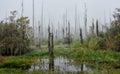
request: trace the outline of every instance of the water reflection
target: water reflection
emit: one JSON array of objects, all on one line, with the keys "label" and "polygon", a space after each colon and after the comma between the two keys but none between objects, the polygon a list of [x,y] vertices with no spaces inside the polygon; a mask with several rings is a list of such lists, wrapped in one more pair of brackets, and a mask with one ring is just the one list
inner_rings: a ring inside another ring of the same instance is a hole
[{"label": "water reflection", "polygon": [[49,62],[49,70],[55,71],[54,70],[54,55],[52,55],[51,57],[50,55]]},{"label": "water reflection", "polygon": [[52,71],[57,70],[58,70],[62,72],[71,72],[86,71],[90,71],[91,70],[90,67],[85,64],[81,64],[77,63],[73,60],[71,59],[67,59],[66,57],[62,57],[62,56],[54,58],[54,56],[52,56],[48,59],[49,58],[44,58],[40,59],[40,57],[35,64],[31,65],[31,68],[28,70],[54,70]]}]

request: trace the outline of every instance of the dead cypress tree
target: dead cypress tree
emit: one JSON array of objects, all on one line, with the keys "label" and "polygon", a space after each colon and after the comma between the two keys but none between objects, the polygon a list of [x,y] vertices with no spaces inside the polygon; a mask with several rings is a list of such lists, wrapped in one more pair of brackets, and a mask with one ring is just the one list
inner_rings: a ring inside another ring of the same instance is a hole
[{"label": "dead cypress tree", "polygon": [[23,4],[23,0],[22,0],[21,5],[22,9],[21,13],[21,17],[23,17],[23,11],[24,13]]},{"label": "dead cypress tree", "polygon": [[43,26],[43,0],[42,1],[42,5],[41,8],[42,6],[41,11],[41,41],[43,41],[44,36],[43,29],[44,31]]},{"label": "dead cypress tree", "polygon": [[93,35],[94,35],[94,27],[95,29],[94,24],[94,19],[92,22],[92,26],[91,30]]},{"label": "dead cypress tree", "polygon": [[75,36],[76,38],[77,30],[77,6],[75,6]]},{"label": "dead cypress tree", "polygon": [[84,21],[85,25],[85,33],[87,37],[87,13],[86,2],[85,5],[85,17]]},{"label": "dead cypress tree", "polygon": [[51,34],[50,30],[50,26],[48,26],[48,47],[50,56],[54,55],[53,54],[54,46],[54,39],[53,30]]},{"label": "dead cypress tree", "polygon": [[57,41],[58,36],[58,34],[57,36],[58,32],[56,28],[56,33],[55,37]]},{"label": "dead cypress tree", "polygon": [[82,30],[83,29],[79,28],[80,32],[80,41],[82,45],[83,43],[83,39]]},{"label": "dead cypress tree", "polygon": [[39,41],[38,45],[41,49],[41,29],[40,22],[38,22],[38,35]]},{"label": "dead cypress tree", "polygon": [[64,42],[64,37],[65,39],[64,32],[65,34],[64,28],[62,28],[63,36],[63,44]]},{"label": "dead cypress tree", "polygon": [[67,28],[68,24],[67,13],[67,8],[66,11],[65,21],[66,33],[66,40],[67,38],[67,34],[68,28],[67,30],[68,26]]},{"label": "dead cypress tree", "polygon": [[63,24],[62,28],[63,38],[63,43],[65,43],[65,37],[66,33],[64,32],[66,32],[65,27],[66,23],[65,25],[65,15],[63,15]]},{"label": "dead cypress tree", "polygon": [[110,24],[112,23],[111,16],[111,12],[109,10],[109,12]]},{"label": "dead cypress tree", "polygon": [[58,32],[57,37],[59,41],[60,38],[60,27],[61,29],[60,24],[58,21],[58,27],[57,34]]},{"label": "dead cypress tree", "polygon": [[[23,0],[22,0],[21,5],[22,9],[21,12],[21,16],[23,19]],[[22,38],[24,41],[24,31],[22,31]],[[19,52],[20,56],[22,53],[21,49],[20,49],[20,54]],[[22,24],[23,26],[23,22],[22,20]],[[24,49],[23,47],[20,48]]]},{"label": "dead cypress tree", "polygon": [[51,45],[50,47],[50,26],[48,26],[48,48],[50,54]]},{"label": "dead cypress tree", "polygon": [[49,55],[53,56],[54,46],[54,35],[52,31],[51,36],[51,54]]},{"label": "dead cypress tree", "polygon": [[34,38],[34,0],[33,1],[33,40]]},{"label": "dead cypress tree", "polygon": [[52,23],[52,30],[50,42],[51,42],[51,54],[49,55],[53,56],[54,46],[54,33],[53,35],[54,31],[54,28]]},{"label": "dead cypress tree", "polygon": [[65,39],[65,43],[69,44],[68,43],[68,27],[66,25],[66,29],[65,33],[66,31],[65,35],[66,33]]},{"label": "dead cypress tree", "polygon": [[99,35],[99,30],[98,23],[98,19],[96,22],[96,32],[97,38]]},{"label": "dead cypress tree", "polygon": [[68,20],[68,44],[72,43],[71,42],[70,30],[70,22]]}]

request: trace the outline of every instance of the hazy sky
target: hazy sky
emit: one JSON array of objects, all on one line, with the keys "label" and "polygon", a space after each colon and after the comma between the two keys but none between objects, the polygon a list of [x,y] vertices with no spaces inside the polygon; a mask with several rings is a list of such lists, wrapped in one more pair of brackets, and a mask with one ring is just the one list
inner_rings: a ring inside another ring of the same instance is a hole
[{"label": "hazy sky", "polygon": [[[44,23],[47,24],[48,24],[49,17],[53,23],[53,24],[57,24],[58,22],[62,23],[63,17],[63,16],[66,12],[67,9],[68,19],[74,27],[75,11],[75,6],[77,7],[78,19],[81,25],[82,24],[83,26],[84,12],[85,11],[84,8],[85,1],[87,6],[88,12],[87,11],[88,17],[88,24],[91,24],[91,22],[93,18],[95,19],[99,19],[101,23],[104,23],[104,16],[106,17],[106,21],[109,22],[109,17],[112,16],[113,12],[115,8],[119,8],[120,6],[120,0],[43,0],[44,14]],[[0,0],[0,20],[4,19],[5,17],[10,15],[10,11],[17,10],[18,12],[18,16],[22,15],[21,14],[21,1],[23,0]],[[28,16],[30,19],[32,19],[32,0],[24,0],[24,16]],[[41,13],[42,0],[35,0],[35,23],[36,21],[36,24],[39,19],[40,21]],[[31,24],[32,24],[32,20],[31,20]]]}]

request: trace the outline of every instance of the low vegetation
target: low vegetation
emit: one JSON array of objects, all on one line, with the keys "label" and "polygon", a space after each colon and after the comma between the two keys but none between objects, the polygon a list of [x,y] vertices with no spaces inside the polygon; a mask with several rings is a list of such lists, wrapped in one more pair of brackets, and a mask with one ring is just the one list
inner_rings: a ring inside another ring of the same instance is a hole
[{"label": "low vegetation", "polygon": [[12,13],[11,11],[11,16],[10,16],[6,19],[10,19],[7,21],[1,21],[0,24],[0,32],[1,30],[0,35],[0,54],[3,55],[7,56],[11,55],[11,56],[15,55],[19,55],[23,54],[27,52],[29,52],[30,48],[29,47],[30,42],[29,29],[30,27],[28,26],[29,22],[29,21],[28,17],[24,17],[16,18],[16,13],[18,12],[14,11]]}]

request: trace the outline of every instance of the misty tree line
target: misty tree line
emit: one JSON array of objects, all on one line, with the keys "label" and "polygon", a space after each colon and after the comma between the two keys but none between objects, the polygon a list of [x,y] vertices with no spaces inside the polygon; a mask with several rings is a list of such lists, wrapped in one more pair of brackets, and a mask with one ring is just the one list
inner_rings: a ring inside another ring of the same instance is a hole
[{"label": "misty tree line", "polygon": [[[79,29],[76,29],[75,32],[77,32],[76,34],[72,34],[71,25],[70,21],[68,21],[68,20],[64,22],[66,23],[65,26],[60,27],[60,25],[58,25],[59,27],[60,28],[55,30],[53,26],[50,27],[54,29],[52,30],[54,35],[54,37],[56,37],[55,43],[57,41],[59,41],[59,43],[67,44],[71,44],[72,42],[73,41],[79,39],[79,42],[82,44],[84,44],[84,41],[88,40],[89,42],[90,38],[97,39],[96,44],[94,48],[95,49],[102,49],[104,50],[109,49],[113,49],[119,51],[120,49],[120,36],[119,38],[120,30],[120,16],[119,18],[120,14],[118,13],[120,13],[119,9],[115,9],[116,11],[117,12],[113,14],[114,19],[112,22],[111,20],[108,28],[106,24],[106,23],[103,25],[99,24],[99,20],[97,20],[96,19],[95,24],[93,20],[91,24],[93,24],[88,28],[90,28],[89,30],[91,31],[87,31],[88,29],[87,30],[88,25],[86,24],[87,22],[87,14],[86,16],[87,12],[85,15],[85,33],[84,31],[80,26]],[[102,31],[100,28],[102,25]],[[82,36],[85,35],[86,35],[86,37]],[[75,28],[77,27],[79,26],[75,26]],[[60,38],[61,37],[63,38]]]},{"label": "misty tree line", "polygon": [[[54,28],[53,24],[49,23],[48,27],[46,29],[42,26],[44,25],[43,20],[43,16],[40,18],[42,19],[41,21],[42,23],[39,22],[37,27],[35,30],[35,26],[33,27],[31,27],[27,24],[29,24],[29,20],[28,17],[24,17],[22,16],[18,18],[16,18],[16,11],[11,12],[11,15],[5,20],[0,22],[0,53],[3,55],[20,55],[25,53],[29,51],[30,51],[29,45],[33,38],[33,42],[32,43],[40,47],[41,47],[42,44],[48,44],[48,48],[50,53],[51,53],[50,51],[54,52],[53,51],[55,42],[59,41],[58,42],[59,45],[61,43],[66,44],[70,44],[77,38],[81,44],[84,44],[84,41],[90,39],[90,37],[94,38],[98,38],[98,41],[96,45],[97,47],[95,48],[100,49],[114,49],[120,51],[120,31],[120,15],[119,13],[116,13],[112,16],[114,16],[114,21],[111,21],[110,26],[110,28],[109,28],[106,26],[105,25],[106,31],[100,31],[99,24],[99,20],[96,20],[96,21],[95,25],[93,20],[92,25],[91,27],[90,25],[90,31],[88,34],[87,29],[87,10],[84,11],[86,11],[85,16],[85,23],[84,21],[85,27],[86,38],[83,37],[83,29],[79,26],[79,29],[76,29],[78,27],[76,24],[75,27],[75,34],[73,35],[71,31],[71,25],[70,21],[65,18],[64,24],[65,26],[60,27],[60,25],[58,25],[58,30]],[[118,11],[116,12],[120,12],[119,9],[115,9]],[[44,34],[49,34],[44,36],[43,36]],[[55,38],[56,36],[56,40],[54,40]],[[34,22],[34,17],[33,20]],[[37,24],[32,24],[35,25]],[[37,36],[34,35],[36,34]],[[59,38],[62,37],[61,39]],[[75,20],[77,20],[76,18]],[[47,43],[44,43],[45,42]]]}]

